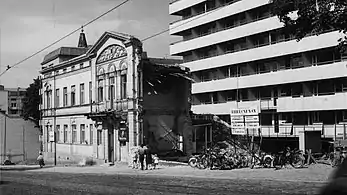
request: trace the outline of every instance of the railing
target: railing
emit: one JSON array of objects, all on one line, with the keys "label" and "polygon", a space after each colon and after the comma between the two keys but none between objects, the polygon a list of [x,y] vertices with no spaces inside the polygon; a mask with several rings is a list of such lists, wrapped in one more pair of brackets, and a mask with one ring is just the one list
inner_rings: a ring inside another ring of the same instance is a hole
[{"label": "railing", "polygon": [[[204,10],[191,15],[182,17],[182,18],[170,23],[170,25],[178,22],[181,21],[197,16],[201,15],[202,14],[207,13],[211,11],[215,10],[219,8],[227,6],[242,0],[236,0],[232,1],[228,3],[220,4],[219,6],[215,6],[215,7]],[[179,0],[173,0],[175,1],[169,4],[171,4],[177,1],[181,1]]]},{"label": "railing", "polygon": [[267,137],[298,137],[301,132],[310,131],[321,131],[321,135],[322,137],[331,138],[343,139],[347,139],[347,124],[341,124],[329,125],[325,124],[301,125],[284,124],[280,124],[277,129],[279,130],[275,132],[275,126],[273,125],[269,126],[263,125],[260,127],[262,136]]},{"label": "railing", "polygon": [[[271,42],[266,43],[261,45],[251,45],[247,47],[243,48],[238,49],[240,50],[234,51],[236,50],[228,51],[215,55],[207,56],[202,57],[204,58],[199,58],[193,59],[189,61],[187,60],[183,62],[185,63],[199,60],[213,57],[218,56],[219,56],[231,53],[235,53],[241,51],[243,51],[260,47],[276,44],[278,43],[291,41],[297,39],[294,37],[290,37],[292,38],[289,38],[277,41]],[[328,30],[322,33],[327,33],[335,31],[336,30]],[[315,35],[315,33],[311,33],[306,36],[307,37]]]},{"label": "railing", "polygon": [[178,43],[187,41],[195,39],[201,37],[209,35],[214,33],[223,31],[227,30],[241,26],[248,24],[265,19],[273,17],[273,16],[274,15],[270,14],[259,18],[253,19],[250,20],[237,23],[230,26],[224,27],[219,29],[211,30],[209,32],[197,35],[198,36],[192,36],[188,38],[182,40],[176,41],[170,44],[171,45],[177,44]]},{"label": "railing", "polygon": [[117,100],[113,101],[109,101],[94,103],[92,106],[92,112],[95,113],[101,112],[114,111],[123,111],[128,109],[128,104],[130,100]]},{"label": "railing", "polygon": [[308,64],[304,64],[301,66],[300,66],[280,67],[276,69],[255,71],[250,72],[246,73],[240,72],[239,74],[235,74],[230,76],[223,76],[212,78],[199,79],[195,79],[196,82],[194,83],[200,83],[213,81],[226,79],[231,78],[256,75],[268,73],[273,72],[277,72],[289,70],[293,69],[306,68],[310,67],[317,66],[327,65],[340,62],[347,61],[347,56],[343,56],[339,59],[332,60],[321,62]]}]

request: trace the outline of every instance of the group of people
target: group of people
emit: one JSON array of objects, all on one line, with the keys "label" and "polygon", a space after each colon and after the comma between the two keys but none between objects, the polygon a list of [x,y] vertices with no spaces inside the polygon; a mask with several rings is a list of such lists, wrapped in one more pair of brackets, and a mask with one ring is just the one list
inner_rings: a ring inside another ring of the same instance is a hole
[{"label": "group of people", "polygon": [[157,166],[159,162],[159,159],[157,155],[152,153],[149,146],[147,145],[142,144],[138,149],[134,151],[132,158],[133,158],[132,164],[132,168],[135,169],[141,168],[141,170],[147,169],[145,170],[152,169],[156,169]]}]

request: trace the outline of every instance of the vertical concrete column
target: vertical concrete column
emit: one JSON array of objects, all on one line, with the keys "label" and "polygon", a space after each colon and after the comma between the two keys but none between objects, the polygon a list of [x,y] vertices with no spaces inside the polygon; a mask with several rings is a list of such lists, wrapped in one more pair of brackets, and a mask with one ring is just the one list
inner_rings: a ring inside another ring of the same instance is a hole
[{"label": "vertical concrete column", "polygon": [[121,160],[120,155],[120,144],[118,140],[118,135],[119,131],[118,129],[114,129],[114,155],[115,155],[114,157],[115,161],[119,161]]},{"label": "vertical concrete column", "polygon": [[305,151],[306,150],[305,143],[305,131],[298,131],[299,139],[299,150]]},{"label": "vertical concrete column", "polygon": [[134,113],[132,112],[128,112],[128,124],[129,140],[129,148],[133,147],[134,145],[134,132],[137,130],[135,129],[134,128]]},{"label": "vertical concrete column", "polygon": [[93,158],[98,158],[98,147],[97,143],[98,145],[97,140],[97,129],[93,124],[90,124],[92,127],[91,131],[92,129],[93,138],[93,142],[92,146],[93,150]]},{"label": "vertical concrete column", "polygon": [[103,130],[104,142],[104,158],[105,162],[109,162],[108,159],[109,146],[108,141],[108,133],[109,129],[108,128]]}]

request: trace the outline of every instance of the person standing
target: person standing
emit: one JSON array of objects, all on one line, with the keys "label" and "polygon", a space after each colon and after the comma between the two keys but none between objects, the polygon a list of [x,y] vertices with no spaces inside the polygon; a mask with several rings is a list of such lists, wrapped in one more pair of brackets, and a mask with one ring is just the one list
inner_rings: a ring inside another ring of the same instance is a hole
[{"label": "person standing", "polygon": [[147,149],[145,150],[146,158],[146,169],[147,171],[149,167],[152,163],[152,157],[150,148],[147,144]]},{"label": "person standing", "polygon": [[141,169],[142,170],[144,170],[144,165],[145,151],[144,144],[140,144],[142,145],[139,147],[138,153]]}]

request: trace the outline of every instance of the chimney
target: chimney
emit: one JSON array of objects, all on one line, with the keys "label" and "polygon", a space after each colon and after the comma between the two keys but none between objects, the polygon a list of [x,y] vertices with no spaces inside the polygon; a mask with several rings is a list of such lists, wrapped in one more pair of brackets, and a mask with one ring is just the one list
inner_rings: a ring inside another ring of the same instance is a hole
[{"label": "chimney", "polygon": [[83,28],[83,27],[82,25],[80,36],[79,35],[78,47],[86,48],[88,47],[86,38]]}]

